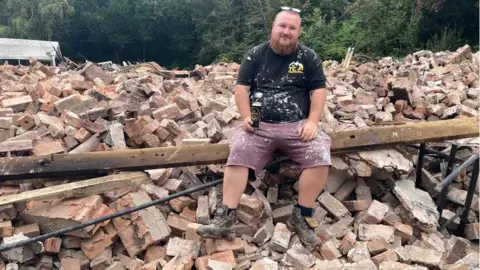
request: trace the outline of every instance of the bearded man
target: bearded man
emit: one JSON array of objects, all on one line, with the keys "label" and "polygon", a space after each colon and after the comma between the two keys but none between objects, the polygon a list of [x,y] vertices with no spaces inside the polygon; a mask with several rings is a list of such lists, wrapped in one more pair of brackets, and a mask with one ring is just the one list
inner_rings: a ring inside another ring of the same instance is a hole
[{"label": "bearded man", "polygon": [[[298,43],[299,36],[301,32],[301,20],[298,9],[284,7],[276,16],[273,23],[270,40],[252,48],[244,56],[235,86],[235,100],[243,123],[237,127],[229,142],[230,152],[224,173],[223,192],[223,204],[218,205],[213,221],[208,225],[200,225],[196,233],[207,238],[224,238],[231,239],[234,235],[233,227],[237,220],[236,210],[247,183],[249,169],[255,170],[256,176],[262,170],[271,158],[274,150],[278,149],[294,161],[300,165],[301,173],[299,181],[299,198],[286,225],[293,232],[298,234],[299,238],[306,247],[312,248],[321,243],[313,229],[317,225],[313,217],[313,205],[325,184],[331,162],[330,154],[331,138],[318,128],[326,100],[326,81],[320,59],[313,50]],[[252,128],[251,106],[257,99],[262,103],[259,127]],[[254,96],[257,92],[263,94],[260,99]]]}]

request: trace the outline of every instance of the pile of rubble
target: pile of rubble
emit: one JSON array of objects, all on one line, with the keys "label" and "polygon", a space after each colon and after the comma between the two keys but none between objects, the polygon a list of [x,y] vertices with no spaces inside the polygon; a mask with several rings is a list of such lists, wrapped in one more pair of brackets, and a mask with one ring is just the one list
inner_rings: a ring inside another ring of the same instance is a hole
[{"label": "pile of rubble", "polygon": [[[250,182],[237,211],[236,237],[233,241],[203,239],[194,232],[197,227],[210,221],[217,204],[221,202],[221,186],[174,199],[169,202],[34,244],[1,252],[6,269],[143,269],[346,269],[477,269],[479,229],[478,184],[464,237],[449,234],[460,224],[458,217],[441,232],[438,221],[445,222],[465,203],[470,170],[459,175],[449,190],[447,206],[440,217],[433,199],[438,196],[433,189],[443,177],[446,163],[427,156],[423,173],[422,189],[414,188],[414,152],[401,148],[374,151],[362,151],[334,157],[326,186],[315,205],[315,218],[320,225],[315,231],[323,239],[323,245],[309,252],[285,226],[298,193],[298,173],[294,167],[284,166],[276,175],[264,171],[254,182]],[[118,149],[226,142],[239,115],[234,101],[233,86],[239,66],[234,63],[195,68],[195,73],[166,71],[153,62],[117,72],[107,72],[89,62],[80,72],[52,70],[31,58],[30,67],[0,66],[0,152],[7,156],[112,151]],[[374,63],[361,64],[348,70],[332,67],[325,70],[328,79],[326,107],[321,126],[327,132],[412,121],[430,121],[478,115],[480,89],[477,74],[480,57],[465,46],[453,53],[421,51],[408,56],[400,63],[387,58]],[[204,176],[198,167],[149,170],[150,182],[81,198],[57,198],[0,206],[2,244],[12,243],[139,205],[183,190]],[[38,180],[1,186],[2,196],[64,183],[60,181]],[[464,147],[457,156],[465,157],[478,150],[473,147]],[[221,166],[208,166],[221,177]],[[441,143],[430,145],[444,147]]]}]

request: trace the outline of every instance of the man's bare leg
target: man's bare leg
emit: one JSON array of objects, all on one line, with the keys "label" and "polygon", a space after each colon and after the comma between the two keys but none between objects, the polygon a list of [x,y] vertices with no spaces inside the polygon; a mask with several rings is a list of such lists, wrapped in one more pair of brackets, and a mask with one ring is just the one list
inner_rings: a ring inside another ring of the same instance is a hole
[{"label": "man's bare leg", "polygon": [[224,173],[223,190],[223,203],[231,209],[236,209],[239,203],[241,196],[245,190],[248,180],[248,168],[240,166],[227,166]]},{"label": "man's bare leg", "polygon": [[299,195],[298,204],[305,207],[312,208],[315,201],[326,184],[326,180],[328,175],[328,166],[320,166],[318,167],[308,168],[303,170],[299,180]]}]

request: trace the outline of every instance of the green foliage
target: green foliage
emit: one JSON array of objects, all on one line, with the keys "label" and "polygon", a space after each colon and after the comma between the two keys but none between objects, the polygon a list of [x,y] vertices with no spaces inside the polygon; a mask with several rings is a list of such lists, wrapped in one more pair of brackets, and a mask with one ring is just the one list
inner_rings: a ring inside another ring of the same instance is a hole
[{"label": "green foliage", "polygon": [[93,61],[157,61],[161,66],[191,68],[196,64],[209,64],[215,61],[233,61],[240,62],[247,49],[269,39],[272,22],[281,6],[292,6],[302,9],[302,33],[300,39],[302,43],[313,48],[322,59],[342,60],[349,46],[355,46],[355,52],[372,57],[390,56],[401,57],[416,50],[427,49],[434,51],[453,50],[467,43],[478,50],[479,28],[478,0],[0,0],[0,37],[55,40],[60,42],[63,54],[74,60],[83,61],[83,57]]}]

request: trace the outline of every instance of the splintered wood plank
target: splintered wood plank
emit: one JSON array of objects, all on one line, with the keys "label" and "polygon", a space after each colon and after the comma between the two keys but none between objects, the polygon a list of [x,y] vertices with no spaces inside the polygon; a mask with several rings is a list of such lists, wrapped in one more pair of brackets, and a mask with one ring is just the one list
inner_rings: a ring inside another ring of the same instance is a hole
[{"label": "splintered wood plank", "polygon": [[[57,154],[53,155],[5,158],[0,158],[0,175],[3,180],[45,177],[57,175],[58,176],[76,175],[80,173],[91,173],[108,171],[113,169],[124,170],[135,170],[215,164],[223,163],[227,160],[229,153],[228,143],[221,144],[195,145],[187,145],[168,147],[119,150],[115,151],[68,154]],[[479,137],[479,117],[472,117],[429,122],[411,123],[399,125],[363,128],[363,129],[344,131],[328,134],[332,140],[332,146],[331,150],[333,154],[353,151],[386,148],[396,145],[403,144],[430,142],[475,137]]]},{"label": "splintered wood plank", "polygon": [[0,197],[0,206],[6,205],[19,202],[43,199],[48,198],[69,197],[87,197],[93,195],[99,194],[118,188],[136,186],[141,184],[150,180],[150,178],[146,173],[140,172],[128,172],[124,173],[107,176],[69,183],[35,190],[27,191],[17,194],[9,195]]}]

